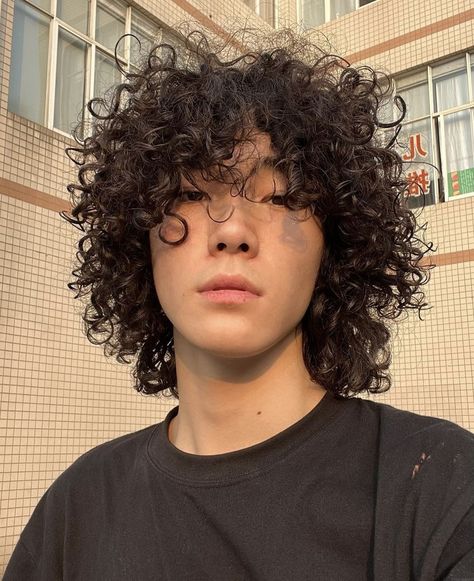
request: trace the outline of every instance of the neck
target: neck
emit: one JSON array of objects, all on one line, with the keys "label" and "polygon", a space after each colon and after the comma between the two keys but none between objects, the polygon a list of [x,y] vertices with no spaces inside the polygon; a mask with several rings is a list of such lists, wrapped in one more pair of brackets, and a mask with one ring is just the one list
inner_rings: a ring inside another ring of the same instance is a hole
[{"label": "neck", "polygon": [[301,330],[292,334],[263,354],[244,358],[224,358],[199,351],[175,331],[175,349],[177,380],[179,395],[179,413],[170,424],[169,439],[178,449],[190,453],[204,455],[225,453],[249,447],[270,438],[295,423],[314,408],[325,394],[325,390],[311,380],[303,361]]}]

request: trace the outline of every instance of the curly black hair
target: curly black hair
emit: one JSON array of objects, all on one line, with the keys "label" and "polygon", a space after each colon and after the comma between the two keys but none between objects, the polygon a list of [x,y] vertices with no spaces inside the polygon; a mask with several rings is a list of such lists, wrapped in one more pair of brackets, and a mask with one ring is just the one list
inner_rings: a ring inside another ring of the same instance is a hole
[{"label": "curly black hair", "polygon": [[[183,223],[183,239],[168,243],[181,244],[187,236],[187,223],[173,210],[180,193],[180,173],[189,176],[190,170],[219,168],[252,129],[268,133],[281,161],[289,186],[283,202],[290,209],[310,208],[322,222],[325,244],[317,282],[309,305],[301,322],[304,361],[312,380],[341,397],[352,397],[361,392],[378,393],[390,389],[390,322],[407,309],[427,307],[420,287],[429,281],[428,267],[422,257],[433,247],[416,237],[417,221],[406,200],[407,183],[401,158],[394,146],[405,110],[403,101],[395,95],[390,76],[366,66],[352,66],[346,60],[319,47],[308,35],[288,28],[271,33],[255,32],[253,48],[238,42],[239,34],[249,40],[249,28],[236,32],[220,44],[201,31],[193,30],[174,46],[165,43],[154,46],[137,73],[132,72],[104,98],[94,99],[86,105],[93,119],[88,136],[75,132],[76,145],[66,151],[78,166],[78,183],[67,186],[74,206],[69,214],[62,212],[62,217],[85,233],[78,243],[78,266],[72,271],[76,281],[67,285],[79,297],[91,294],[83,315],[87,337],[93,344],[104,344],[105,354],[129,365],[137,355],[133,375],[138,393],[178,397],[172,325],[161,307],[154,287],[148,231],[163,222],[165,215],[174,216]],[[380,111],[391,102],[399,118],[383,124]]]}]

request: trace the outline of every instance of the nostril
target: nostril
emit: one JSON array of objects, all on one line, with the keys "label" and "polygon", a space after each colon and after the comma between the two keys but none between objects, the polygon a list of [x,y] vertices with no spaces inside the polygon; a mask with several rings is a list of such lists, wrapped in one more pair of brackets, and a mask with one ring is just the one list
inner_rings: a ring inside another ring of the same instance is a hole
[{"label": "nostril", "polygon": [[[242,243],[240,246],[241,250],[245,252],[248,252],[249,250],[249,245],[246,243]],[[221,242],[222,243],[218,243],[217,248],[219,251],[223,250],[227,247],[226,244]]]}]

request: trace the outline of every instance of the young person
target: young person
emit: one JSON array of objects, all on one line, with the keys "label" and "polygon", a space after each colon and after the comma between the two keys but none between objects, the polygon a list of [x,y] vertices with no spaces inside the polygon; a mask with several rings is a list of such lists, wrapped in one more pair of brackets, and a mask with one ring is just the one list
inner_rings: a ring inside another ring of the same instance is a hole
[{"label": "young person", "polygon": [[86,231],[79,245],[80,267],[74,271],[78,296],[90,293],[90,304],[84,315],[89,337],[102,341],[123,363],[136,354],[136,390],[148,394],[172,393],[180,400],[162,422],[95,447],[75,461],[46,491],[21,535],[6,572],[5,580],[199,581],[408,580],[474,579],[474,435],[453,423],[400,410],[354,396],[385,391],[390,387],[390,322],[407,309],[425,307],[420,286],[428,281],[413,214],[405,205],[402,160],[393,148],[400,121],[382,124],[380,110],[393,97],[389,79],[367,67],[354,67],[288,30],[274,34],[275,42],[227,60],[199,32],[188,34],[182,54],[170,46],[154,49],[141,71],[117,87],[104,114],[105,100],[89,104],[95,119],[92,135],[70,152],[80,166],[75,205],[68,220]]}]

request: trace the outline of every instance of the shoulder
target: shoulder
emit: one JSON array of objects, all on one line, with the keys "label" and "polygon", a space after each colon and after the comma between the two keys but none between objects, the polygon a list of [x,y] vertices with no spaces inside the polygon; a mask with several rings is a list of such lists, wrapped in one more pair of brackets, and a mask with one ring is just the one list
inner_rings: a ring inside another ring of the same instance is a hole
[{"label": "shoulder", "polygon": [[404,449],[408,447],[421,445],[426,447],[426,451],[434,449],[444,449],[448,454],[454,451],[458,454],[466,452],[471,454],[471,458],[474,464],[474,434],[468,430],[451,421],[437,417],[424,415],[396,408],[388,404],[366,400],[361,400],[363,406],[378,418],[381,449],[382,454],[392,454],[398,449]]},{"label": "shoulder", "polygon": [[[378,550],[385,563],[396,552],[398,562],[410,563],[410,554],[413,561],[410,567],[417,572],[416,578],[435,579],[435,569],[445,567],[446,555],[452,550],[454,557],[451,562],[462,562],[464,546],[458,537],[472,538],[472,516],[474,509],[474,434],[453,422],[444,419],[401,410],[387,404],[365,401],[362,406],[378,417],[377,517],[379,541]],[[472,550],[472,540],[469,545],[465,552]]]},{"label": "shoulder", "polygon": [[[71,551],[86,544],[94,532],[102,529],[108,522],[110,506],[119,506],[137,496],[137,487],[144,481],[143,472],[147,466],[145,450],[150,437],[160,424],[156,424],[135,432],[126,434],[97,445],[80,456],[58,476],[41,497],[22,532],[10,566],[14,579],[18,567],[29,567],[28,571],[39,571],[40,566],[48,568],[48,578],[62,578],[62,575],[50,572],[49,568],[61,561],[67,542]],[[28,578],[35,576],[27,572]],[[74,535],[70,535],[70,530],[74,530]]]},{"label": "shoulder", "polygon": [[46,525],[50,531],[63,528],[67,519],[73,518],[80,519],[101,509],[104,499],[119,498],[129,493],[147,466],[145,450],[149,438],[159,423],[132,433],[126,434],[97,445],[81,455],[56,478],[41,497],[32,514],[26,530],[26,537],[34,535],[34,531],[40,532]]},{"label": "shoulder", "polygon": [[386,404],[368,402],[364,405],[377,409],[379,420],[379,488],[389,503],[398,497],[400,501],[400,510],[407,510],[406,500],[410,497],[419,508],[426,501],[426,510],[439,517],[445,513],[455,513],[455,517],[450,517],[453,523],[474,505],[474,434],[453,422],[435,417],[422,415],[398,409]]},{"label": "shoulder", "polygon": [[387,404],[366,400],[359,400],[359,406],[364,409],[363,415],[375,417],[378,424],[377,434],[378,458],[378,478],[383,481],[387,490],[394,488],[407,492],[415,489],[419,492],[436,489],[446,495],[446,502],[464,490],[468,496],[474,493],[474,434],[453,422],[437,417],[427,416],[399,409]]},{"label": "shoulder", "polygon": [[117,459],[135,453],[145,445],[153,432],[160,424],[154,424],[137,431],[122,435],[97,445],[79,456],[73,464],[81,465],[110,458]]},{"label": "shoulder", "polygon": [[124,483],[134,472],[145,464],[145,450],[149,439],[159,424],[155,424],[140,430],[111,439],[96,446],[83,453],[68,466],[56,479],[52,484],[48,492],[52,496],[82,492],[91,491],[105,480],[109,483]]}]

